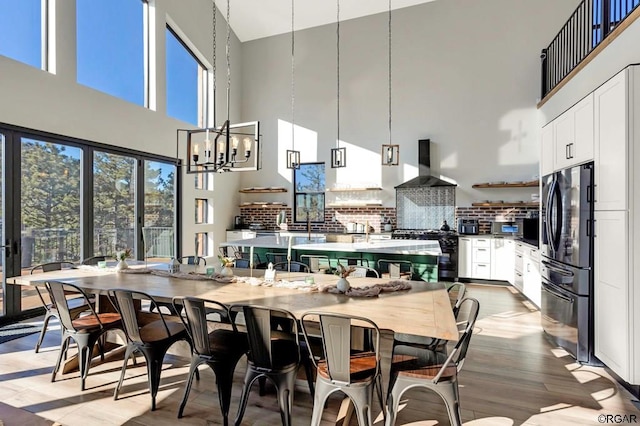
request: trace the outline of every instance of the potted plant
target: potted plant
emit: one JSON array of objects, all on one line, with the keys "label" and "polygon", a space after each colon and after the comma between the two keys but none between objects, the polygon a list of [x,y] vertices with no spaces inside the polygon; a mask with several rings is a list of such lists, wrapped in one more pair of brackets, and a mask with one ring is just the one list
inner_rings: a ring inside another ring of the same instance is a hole
[{"label": "potted plant", "polygon": [[128,269],[128,265],[126,261],[126,259],[130,258],[132,255],[132,249],[130,248],[126,248],[125,250],[119,251],[116,254],[116,258],[118,262],[116,266],[116,270],[121,270]]},{"label": "potted plant", "polygon": [[234,258],[229,257],[225,257],[221,255],[217,255],[221,263],[221,267],[220,274],[224,276],[234,276],[232,267],[234,266]]}]

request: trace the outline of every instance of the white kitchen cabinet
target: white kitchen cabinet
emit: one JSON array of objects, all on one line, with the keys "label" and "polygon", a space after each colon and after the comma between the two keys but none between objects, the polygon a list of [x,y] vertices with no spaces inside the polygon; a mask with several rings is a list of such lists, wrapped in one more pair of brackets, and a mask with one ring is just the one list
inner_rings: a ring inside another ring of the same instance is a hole
[{"label": "white kitchen cabinet", "polygon": [[584,98],[553,121],[554,131],[554,150],[555,154],[554,163],[554,169],[559,170],[589,161],[594,159],[594,114],[593,93]]},{"label": "white kitchen cabinet", "polygon": [[230,230],[226,231],[226,238],[227,242],[231,241],[235,241],[239,240],[256,238],[256,232],[252,230]]},{"label": "white kitchen cabinet", "polygon": [[508,281],[509,283],[513,284],[515,271],[515,244],[514,240],[507,238],[492,238],[491,253],[491,279],[496,280]]},{"label": "white kitchen cabinet", "polygon": [[627,144],[629,128],[629,114],[627,109],[629,70],[624,70],[608,81],[594,92],[595,130],[595,178],[594,210],[627,210],[628,171],[627,164],[628,151]]},{"label": "white kitchen cabinet", "polygon": [[542,128],[541,141],[540,172],[540,177],[550,174],[555,170],[554,157],[555,152],[554,149],[554,125],[553,122]]},{"label": "white kitchen cabinet", "polygon": [[522,269],[522,293],[539,308],[541,304],[541,285],[540,262],[539,250],[532,248],[525,248],[523,252],[522,259],[523,264]]},{"label": "white kitchen cabinet", "polygon": [[514,280],[513,284],[515,288],[517,288],[522,293],[524,284],[523,280],[524,256],[524,244],[522,243],[516,242],[514,252],[515,252],[514,265]]},{"label": "white kitchen cabinet", "polygon": [[472,239],[468,237],[459,237],[458,248],[458,277],[463,278],[472,278]]},{"label": "white kitchen cabinet", "polygon": [[594,306],[594,325],[595,355],[622,378],[629,380],[632,351],[630,349],[632,325],[629,319],[629,313],[632,287],[629,278],[629,265],[628,258],[618,248],[626,247],[629,242],[627,211],[603,211],[595,213],[595,225]]},{"label": "white kitchen cabinet", "polygon": [[491,244],[492,238],[486,237],[488,238],[476,238],[472,239],[472,278],[481,279],[491,279]]}]

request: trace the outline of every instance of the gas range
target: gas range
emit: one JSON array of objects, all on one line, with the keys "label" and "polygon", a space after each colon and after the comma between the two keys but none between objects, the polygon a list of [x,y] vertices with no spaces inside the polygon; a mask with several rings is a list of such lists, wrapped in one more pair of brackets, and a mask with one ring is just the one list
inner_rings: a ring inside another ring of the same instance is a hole
[{"label": "gas range", "polygon": [[397,229],[392,232],[391,239],[432,240],[437,240],[453,238],[457,238],[458,234],[454,231],[444,231],[436,229]]},{"label": "gas range", "polygon": [[444,231],[436,229],[397,229],[392,232],[391,239],[424,240],[438,240],[442,253],[438,258],[438,279],[446,281],[457,279],[458,265],[457,267],[458,257],[458,233],[454,231]]}]

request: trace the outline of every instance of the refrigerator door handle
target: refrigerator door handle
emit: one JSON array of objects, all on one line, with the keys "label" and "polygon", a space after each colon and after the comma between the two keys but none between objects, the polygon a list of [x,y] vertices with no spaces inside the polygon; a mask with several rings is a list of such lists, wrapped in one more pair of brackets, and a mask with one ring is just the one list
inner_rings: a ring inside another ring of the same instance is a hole
[{"label": "refrigerator door handle", "polygon": [[557,267],[550,262],[545,260],[542,260],[541,262],[543,266],[544,266],[560,275],[567,277],[573,277],[573,274],[562,268]]},{"label": "refrigerator door handle", "polygon": [[575,303],[573,299],[553,290],[550,286],[543,283],[542,288],[543,290],[548,292],[553,295],[553,296],[572,304]]},{"label": "refrigerator door handle", "polygon": [[558,250],[558,243],[556,243],[556,236],[554,233],[554,229],[551,218],[553,210],[554,196],[558,186],[558,181],[554,178],[549,189],[547,200],[546,219],[547,229],[547,233],[551,247],[551,248],[554,253]]}]

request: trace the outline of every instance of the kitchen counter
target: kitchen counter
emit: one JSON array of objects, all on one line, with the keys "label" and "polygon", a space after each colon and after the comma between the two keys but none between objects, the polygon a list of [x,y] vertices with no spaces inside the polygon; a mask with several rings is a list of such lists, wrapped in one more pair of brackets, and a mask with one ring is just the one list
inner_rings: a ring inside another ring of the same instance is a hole
[{"label": "kitchen counter", "polygon": [[[339,242],[326,242],[326,237],[322,234],[311,234],[311,239],[305,234],[299,234],[291,233],[291,250],[349,252],[360,252],[377,254],[418,255],[438,256],[442,254],[437,240],[371,240],[367,242],[355,242],[351,243]],[[240,240],[221,243],[220,247],[235,246],[288,250],[290,236],[276,234],[272,236],[263,236],[250,239]]]}]

